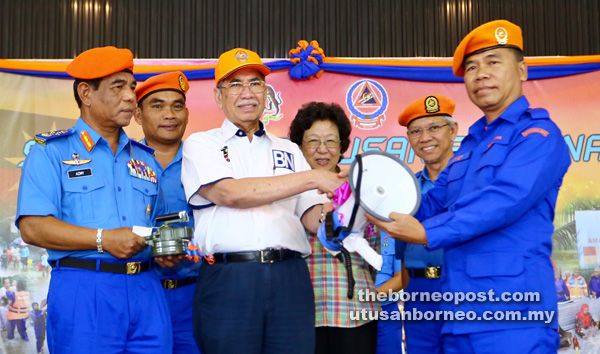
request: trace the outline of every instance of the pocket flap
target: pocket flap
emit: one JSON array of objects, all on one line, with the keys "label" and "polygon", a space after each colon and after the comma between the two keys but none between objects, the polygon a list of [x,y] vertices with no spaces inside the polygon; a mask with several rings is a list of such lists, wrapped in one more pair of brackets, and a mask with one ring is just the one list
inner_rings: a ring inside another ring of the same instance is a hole
[{"label": "pocket flap", "polygon": [[65,178],[63,185],[63,189],[67,192],[76,193],[88,193],[95,190],[104,187],[104,183],[103,179],[99,176],[90,175],[90,176],[81,177],[75,178]]},{"label": "pocket flap", "polygon": [[524,256],[521,254],[507,253],[481,253],[468,255],[466,261],[466,271],[469,276],[473,278],[505,276],[516,276],[521,274],[524,270]]}]

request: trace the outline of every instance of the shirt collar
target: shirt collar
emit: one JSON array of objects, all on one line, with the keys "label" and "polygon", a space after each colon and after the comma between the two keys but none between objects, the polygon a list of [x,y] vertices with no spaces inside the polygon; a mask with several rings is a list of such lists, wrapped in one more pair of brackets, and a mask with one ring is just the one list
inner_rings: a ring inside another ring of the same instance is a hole
[{"label": "shirt collar", "polygon": [[[242,137],[247,137],[246,132],[234,125],[230,120],[226,118],[223,123],[221,127],[225,140],[232,138],[233,136]],[[259,120],[259,129],[253,135],[260,137],[265,135],[266,131],[264,128],[264,124]]]},{"label": "shirt collar", "polygon": [[[529,107],[529,103],[525,96],[521,96],[506,109],[496,120],[492,121],[489,125],[495,125],[500,124],[498,120],[501,120],[515,124],[519,119],[522,113]],[[483,116],[472,125],[469,129],[469,135],[476,137],[481,137],[487,129],[488,125],[486,118]]]},{"label": "shirt collar", "polygon": [[429,178],[427,169],[425,166],[421,172],[420,178],[423,180],[432,182],[433,184],[433,181]]},{"label": "shirt collar", "polygon": [[[100,134],[99,134],[80,117],[77,122],[74,128],[79,136],[81,136],[82,132],[86,131],[94,144],[94,147],[91,148],[93,149],[98,143],[102,137]],[[119,146],[117,150],[118,151],[123,147],[129,144],[130,139],[121,127],[119,130]]]},{"label": "shirt collar", "polygon": [[[167,166],[165,169],[169,168],[169,166],[182,160],[182,150],[184,142],[182,139],[180,146],[176,155]],[[139,142],[147,146],[147,144],[145,138],[144,138]],[[161,165],[159,164],[158,164],[159,166]]]}]

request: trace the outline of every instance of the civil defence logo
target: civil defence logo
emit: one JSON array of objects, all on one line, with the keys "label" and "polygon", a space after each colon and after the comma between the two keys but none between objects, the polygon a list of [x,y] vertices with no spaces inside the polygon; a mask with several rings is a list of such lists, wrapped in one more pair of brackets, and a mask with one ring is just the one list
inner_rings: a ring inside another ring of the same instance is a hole
[{"label": "civil defence logo", "polygon": [[364,79],[356,82],[349,88],[346,99],[347,106],[351,114],[350,118],[354,126],[366,130],[375,129],[380,126],[385,119],[385,112],[388,106],[388,97],[387,93],[382,85],[375,80]]}]

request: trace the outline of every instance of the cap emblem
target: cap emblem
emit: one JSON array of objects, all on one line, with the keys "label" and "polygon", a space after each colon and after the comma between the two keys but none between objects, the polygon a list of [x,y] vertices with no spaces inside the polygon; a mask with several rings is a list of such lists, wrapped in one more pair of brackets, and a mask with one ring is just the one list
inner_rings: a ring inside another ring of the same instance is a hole
[{"label": "cap emblem", "polygon": [[247,61],[248,57],[248,54],[244,51],[240,50],[235,53],[235,57],[238,61],[243,62]]},{"label": "cap emblem", "polygon": [[505,45],[508,41],[508,33],[505,28],[501,27],[497,27],[495,31],[495,36],[498,44],[503,45]]},{"label": "cap emblem", "polygon": [[186,89],[185,91],[185,81],[182,75],[180,75],[178,79],[181,90],[185,93]]},{"label": "cap emblem", "polygon": [[425,109],[427,113],[436,113],[440,111],[439,103],[438,99],[434,96],[428,96],[425,100]]}]

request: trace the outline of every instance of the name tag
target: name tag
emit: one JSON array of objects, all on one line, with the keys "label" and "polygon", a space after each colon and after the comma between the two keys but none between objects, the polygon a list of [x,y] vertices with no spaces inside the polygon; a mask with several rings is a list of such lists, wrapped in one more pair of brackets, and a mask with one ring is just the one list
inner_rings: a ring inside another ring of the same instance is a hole
[{"label": "name tag", "polygon": [[285,151],[279,150],[272,150],[273,158],[273,163],[274,169],[279,168],[283,168],[291,170],[293,172],[295,172],[295,167],[294,158],[293,154]]},{"label": "name tag", "polygon": [[92,171],[91,168],[87,168],[89,169],[75,170],[66,171],[68,172],[68,177],[69,179],[83,177],[90,176],[92,175]]}]

